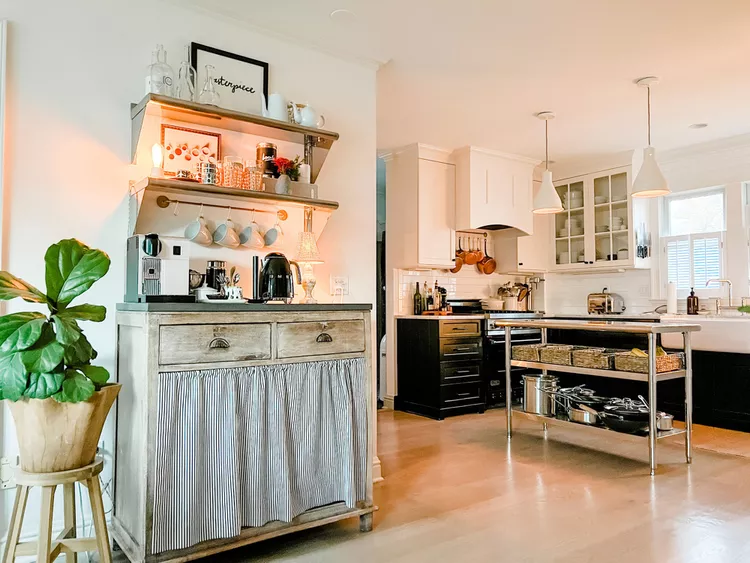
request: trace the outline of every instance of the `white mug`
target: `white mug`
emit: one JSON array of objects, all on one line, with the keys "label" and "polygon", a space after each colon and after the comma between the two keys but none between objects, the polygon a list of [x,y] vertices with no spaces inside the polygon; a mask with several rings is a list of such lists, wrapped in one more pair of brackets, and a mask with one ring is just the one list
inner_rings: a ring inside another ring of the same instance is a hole
[{"label": "white mug", "polygon": [[239,241],[241,245],[255,249],[262,249],[265,245],[265,241],[259,225],[253,220],[250,225],[244,228],[239,234]]},{"label": "white mug", "polygon": [[220,245],[230,248],[236,248],[240,245],[239,237],[235,229],[234,224],[228,216],[226,221],[218,226],[214,232],[213,237],[213,241]]},{"label": "white mug", "polygon": [[185,238],[198,244],[205,246],[210,246],[212,242],[212,236],[206,225],[202,212],[202,206],[198,217],[187,225],[184,232]]},{"label": "white mug", "polygon": [[269,247],[274,246],[278,247],[283,245],[283,232],[280,225],[277,220],[275,225],[271,228],[267,230],[264,236],[265,245]]}]

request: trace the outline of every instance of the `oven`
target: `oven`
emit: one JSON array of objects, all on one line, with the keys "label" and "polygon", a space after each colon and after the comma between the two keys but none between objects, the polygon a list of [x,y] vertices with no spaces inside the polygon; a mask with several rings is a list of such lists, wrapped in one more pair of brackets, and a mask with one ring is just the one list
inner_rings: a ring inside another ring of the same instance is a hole
[{"label": "oven", "polygon": [[[486,386],[487,408],[505,407],[506,384],[505,337],[506,331],[504,327],[495,327],[491,317],[485,321],[485,329],[483,353],[483,380]],[[511,340],[514,345],[542,343],[541,329],[523,328],[511,328]],[[539,373],[539,370],[517,367],[511,367],[511,393],[513,402],[521,402],[523,397],[523,389],[522,376],[529,373]]]}]

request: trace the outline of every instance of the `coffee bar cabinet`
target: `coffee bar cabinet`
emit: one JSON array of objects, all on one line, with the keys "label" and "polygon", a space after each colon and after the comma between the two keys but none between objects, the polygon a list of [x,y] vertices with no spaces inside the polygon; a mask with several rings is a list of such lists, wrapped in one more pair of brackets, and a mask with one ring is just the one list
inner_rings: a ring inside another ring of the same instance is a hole
[{"label": "coffee bar cabinet", "polygon": [[362,532],[371,530],[373,513],[374,401],[371,362],[371,305],[289,305],[134,303],[117,306],[117,378],[124,385],[117,404],[117,439],[111,531],[114,540],[133,563],[173,563],[189,561],[287,533],[358,516]]},{"label": "coffee bar cabinet", "polygon": [[463,318],[439,319],[435,317],[397,318],[397,357],[398,391],[395,401],[396,409],[423,415],[440,420],[448,416],[476,412],[484,412],[486,407],[485,392],[481,372],[482,352],[481,319]]}]

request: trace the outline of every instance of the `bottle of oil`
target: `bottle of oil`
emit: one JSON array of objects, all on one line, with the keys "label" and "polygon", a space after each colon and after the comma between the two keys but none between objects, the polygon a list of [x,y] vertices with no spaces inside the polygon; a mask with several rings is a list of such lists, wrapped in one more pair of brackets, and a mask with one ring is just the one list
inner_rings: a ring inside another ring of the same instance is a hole
[{"label": "bottle of oil", "polygon": [[420,286],[419,282],[416,282],[416,288],[415,293],[413,297],[413,315],[421,315],[423,302],[422,301],[422,297],[420,293]]},{"label": "bottle of oil", "polygon": [[697,315],[699,307],[699,298],[695,295],[694,288],[691,288],[690,294],[687,298],[687,314],[692,315]]}]

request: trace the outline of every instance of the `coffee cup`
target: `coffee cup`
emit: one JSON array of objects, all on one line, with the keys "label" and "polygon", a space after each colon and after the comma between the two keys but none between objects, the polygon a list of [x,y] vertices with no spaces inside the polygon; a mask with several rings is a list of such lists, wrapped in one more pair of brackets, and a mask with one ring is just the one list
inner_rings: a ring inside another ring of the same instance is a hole
[{"label": "coffee cup", "polygon": [[204,246],[210,246],[212,242],[212,236],[206,225],[202,212],[202,206],[198,217],[187,225],[184,232],[185,238],[191,241]]},{"label": "coffee cup", "polygon": [[249,248],[258,249],[264,248],[265,244],[264,236],[261,232],[260,227],[254,220],[250,225],[244,228],[239,234],[239,240],[240,244]]},{"label": "coffee cup", "polygon": [[228,217],[225,222],[219,225],[213,233],[213,241],[218,244],[230,248],[236,248],[240,245],[239,237],[235,229],[233,221]]},{"label": "coffee cup", "polygon": [[278,247],[283,245],[283,232],[280,225],[277,220],[275,225],[266,231],[264,238],[265,246],[269,247],[274,246]]}]

